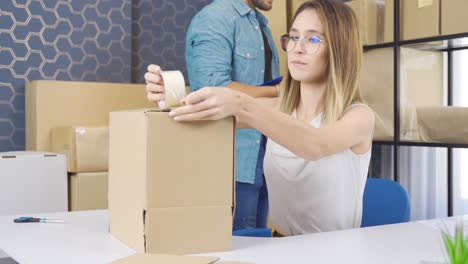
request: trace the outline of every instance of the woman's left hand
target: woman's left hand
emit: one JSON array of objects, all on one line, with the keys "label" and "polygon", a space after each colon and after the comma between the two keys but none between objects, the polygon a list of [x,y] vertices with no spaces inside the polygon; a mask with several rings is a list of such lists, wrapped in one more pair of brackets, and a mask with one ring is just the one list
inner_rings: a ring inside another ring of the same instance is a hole
[{"label": "woman's left hand", "polygon": [[209,120],[218,120],[230,116],[236,115],[239,111],[241,109],[243,94],[239,92],[231,90],[232,89],[221,87],[206,87],[191,93],[181,101],[186,104],[173,110],[168,114],[173,117],[175,121],[186,121]]}]

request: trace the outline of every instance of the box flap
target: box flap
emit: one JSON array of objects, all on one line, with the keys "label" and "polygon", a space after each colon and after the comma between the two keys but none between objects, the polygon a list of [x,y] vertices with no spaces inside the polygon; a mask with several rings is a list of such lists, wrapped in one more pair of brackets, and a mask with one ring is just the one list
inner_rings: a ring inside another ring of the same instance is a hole
[{"label": "box flap", "polygon": [[215,257],[209,257],[187,256],[168,255],[158,254],[136,254],[113,262],[111,263],[116,264],[153,264],[157,263],[172,264],[209,264],[214,263],[219,259]]}]

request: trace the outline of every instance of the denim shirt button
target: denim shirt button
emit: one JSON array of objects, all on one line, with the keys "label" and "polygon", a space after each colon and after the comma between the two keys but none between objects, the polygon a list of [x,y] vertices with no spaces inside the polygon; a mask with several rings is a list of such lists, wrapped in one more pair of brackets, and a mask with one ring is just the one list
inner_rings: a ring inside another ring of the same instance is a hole
[{"label": "denim shirt button", "polygon": [[258,30],[259,30],[259,26],[255,26],[255,29]]},{"label": "denim shirt button", "polygon": [[259,144],[260,144],[260,140],[257,140],[256,143]]}]

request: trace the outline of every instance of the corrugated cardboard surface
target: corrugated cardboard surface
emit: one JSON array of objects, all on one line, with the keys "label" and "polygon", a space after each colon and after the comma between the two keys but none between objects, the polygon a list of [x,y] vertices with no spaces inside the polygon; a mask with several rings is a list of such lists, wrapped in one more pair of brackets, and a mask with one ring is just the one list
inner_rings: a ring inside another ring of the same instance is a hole
[{"label": "corrugated cardboard surface", "polygon": [[[440,0],[406,0],[400,1],[401,9],[400,15],[401,35],[401,39],[406,40],[413,39],[436,36],[440,35]],[[452,1],[450,0],[441,0],[444,1]]]},{"label": "corrugated cardboard surface", "polygon": [[[416,107],[431,106],[435,106],[442,105],[443,95],[443,58],[440,52],[423,51],[409,48],[401,48],[401,62],[400,67],[401,71],[400,80],[400,118],[401,138],[405,140],[419,140],[418,130],[416,111]],[[364,100],[373,108],[377,115],[376,122],[376,130],[374,135],[374,139],[379,140],[393,140],[393,104],[394,100],[393,65],[393,48],[386,48],[364,52],[363,72],[361,80],[361,89]]]},{"label": "corrugated cardboard surface", "polygon": [[155,106],[147,100],[145,85],[80,82],[48,81],[33,81],[26,84],[25,98],[26,102],[25,106],[26,122],[26,150],[37,150],[50,151],[50,135],[52,128],[62,126],[107,126],[109,112],[119,110],[149,107]]},{"label": "corrugated cardboard surface", "polygon": [[467,14],[468,6],[468,0],[442,0],[441,7],[441,20],[442,34],[445,35],[453,34],[462,33],[468,32],[468,23],[466,18]]},{"label": "corrugated cardboard surface", "polygon": [[89,172],[101,172],[108,171],[108,154],[109,142],[108,127],[57,127],[52,129],[51,138],[51,148],[53,152],[65,154],[67,156],[68,166],[68,172],[76,173]]},{"label": "corrugated cardboard surface", "polygon": [[145,227],[147,252],[156,253],[183,254],[206,252],[219,252],[231,249],[232,233],[232,220],[231,205],[225,206],[199,206],[173,207],[149,209],[146,213]]},{"label": "corrugated cardboard surface", "polygon": [[468,111],[468,107],[423,107],[417,108],[417,112],[419,125],[419,131],[422,141],[434,142],[457,143],[468,143],[468,125],[467,121]]},{"label": "corrugated cardboard surface", "polygon": [[91,210],[99,210],[108,208],[108,172],[98,172],[96,173],[85,173],[71,174],[69,177],[69,187],[70,191],[69,196],[69,204],[70,203],[69,207],[71,211]]},{"label": "corrugated cardboard surface", "polygon": [[378,43],[378,31],[377,33],[378,25],[378,19],[377,4],[375,0],[354,0],[352,1],[345,2],[355,13],[358,20],[359,26],[359,31],[362,38],[362,43],[365,45],[372,45]]},{"label": "corrugated cardboard surface", "polygon": [[[148,175],[146,183],[146,209],[153,208],[191,206],[219,206],[232,205],[232,197],[233,181],[229,176],[233,169],[233,133],[226,130],[232,124],[232,120],[223,120],[216,122],[189,122],[183,123],[175,122],[165,112],[148,112],[146,116],[148,133],[147,144],[148,148],[147,152],[148,158],[147,171]],[[214,187],[203,191],[192,187],[206,184]]]},{"label": "corrugated cardboard surface", "polygon": [[[384,3],[385,3],[384,8],[384,22],[383,29],[384,37],[383,41],[384,43],[393,42],[394,38],[394,0],[385,0]],[[382,18],[378,17],[379,21]],[[380,32],[377,33],[380,34]]]},{"label": "corrugated cardboard surface", "polygon": [[229,250],[231,245],[234,167],[234,122],[233,118],[210,122],[177,123],[165,112],[142,110],[111,112],[110,131],[110,165],[109,200],[111,234],[139,252],[158,253],[198,253]]},{"label": "corrugated cardboard surface", "polygon": [[219,258],[212,257],[178,256],[173,255],[151,254],[136,254],[113,262],[111,263],[116,264],[159,264],[157,263],[166,264],[211,264],[216,262]]},{"label": "corrugated cardboard surface", "polygon": [[109,150],[109,189],[108,193],[110,230],[113,236],[122,241],[127,245],[138,252],[145,252],[144,229],[144,225],[143,221],[144,213],[143,206],[145,202],[145,186],[146,180],[145,176],[147,171],[147,146],[146,141],[147,135],[146,116],[139,111],[124,111],[110,113],[109,134],[110,141]]}]

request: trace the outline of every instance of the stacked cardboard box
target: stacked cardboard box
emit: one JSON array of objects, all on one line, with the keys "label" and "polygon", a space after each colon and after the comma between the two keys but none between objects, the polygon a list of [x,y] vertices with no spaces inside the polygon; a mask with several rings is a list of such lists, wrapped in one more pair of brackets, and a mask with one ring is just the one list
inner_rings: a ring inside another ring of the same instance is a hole
[{"label": "stacked cardboard box", "polygon": [[[402,140],[420,140],[417,115],[416,109],[420,107],[439,106],[443,104],[443,61],[442,54],[438,52],[424,51],[408,48],[401,48],[400,104],[400,134]],[[365,101],[373,108],[376,113],[376,125],[374,139],[379,140],[393,140],[394,86],[393,48],[387,48],[364,52],[363,72],[361,80],[361,91]]]},{"label": "stacked cardboard box", "polygon": [[148,107],[154,106],[146,98],[146,93],[144,85],[79,82],[47,81],[34,81],[26,84],[26,150],[37,150],[63,153],[67,155],[69,178],[69,210],[84,210],[103,209],[107,208],[108,154],[108,118],[110,111]]},{"label": "stacked cardboard box", "polygon": [[401,10],[401,19],[402,39],[404,40],[436,36],[441,35],[447,35],[468,32],[468,23],[466,23],[466,10],[468,10],[468,1],[464,0],[407,0],[399,2],[402,3]]}]

